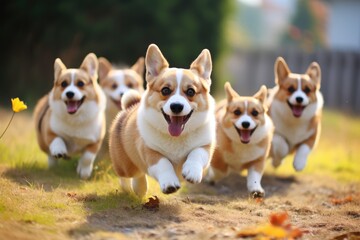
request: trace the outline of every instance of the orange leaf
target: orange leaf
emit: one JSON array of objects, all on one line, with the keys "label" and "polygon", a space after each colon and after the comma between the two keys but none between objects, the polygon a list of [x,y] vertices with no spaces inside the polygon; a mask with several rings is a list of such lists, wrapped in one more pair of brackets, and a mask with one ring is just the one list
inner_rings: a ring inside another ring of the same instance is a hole
[{"label": "orange leaf", "polygon": [[149,210],[158,210],[159,208],[160,201],[159,200],[157,196],[153,196],[155,197],[150,197],[147,202],[143,204],[143,207]]},{"label": "orange leaf", "polygon": [[269,218],[271,224],[275,226],[282,226],[288,218],[288,216],[287,212],[282,212],[284,213],[272,213]]},{"label": "orange leaf", "polygon": [[257,236],[260,232],[256,228],[250,229],[250,228],[248,229],[244,229],[237,232],[236,237],[241,238],[239,237],[244,238],[253,237]]},{"label": "orange leaf", "polygon": [[352,196],[348,196],[346,197],[341,199],[337,198],[332,198],[331,200],[332,204],[336,205],[340,205],[350,202],[352,202],[353,198],[352,200]]}]

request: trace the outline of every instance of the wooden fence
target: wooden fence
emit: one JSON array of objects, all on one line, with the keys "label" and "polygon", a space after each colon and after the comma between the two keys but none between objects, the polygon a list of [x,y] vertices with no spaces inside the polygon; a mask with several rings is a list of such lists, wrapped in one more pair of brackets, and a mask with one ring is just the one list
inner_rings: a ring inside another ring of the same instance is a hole
[{"label": "wooden fence", "polygon": [[268,87],[274,87],[274,64],[277,57],[282,56],[288,64],[291,71],[299,73],[304,73],[312,61],[316,61],[320,64],[322,72],[321,92],[323,93],[326,107],[336,109],[355,114],[360,114],[360,52],[320,50],[312,53],[308,53],[297,50],[289,49],[285,50],[254,50],[250,51],[236,50],[233,53],[227,65],[229,69],[230,78],[234,79],[233,84],[235,89],[242,95],[249,95],[255,93],[263,83]]}]

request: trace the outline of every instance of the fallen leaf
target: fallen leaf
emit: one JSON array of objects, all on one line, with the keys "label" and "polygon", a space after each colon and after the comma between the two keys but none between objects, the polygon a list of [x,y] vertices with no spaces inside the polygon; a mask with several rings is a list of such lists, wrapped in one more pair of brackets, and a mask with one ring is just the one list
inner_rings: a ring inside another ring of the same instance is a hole
[{"label": "fallen leaf", "polygon": [[149,210],[158,210],[159,208],[159,204],[160,204],[159,200],[157,196],[152,197],[148,198],[148,202],[144,203],[143,206],[145,208]]},{"label": "fallen leaf", "polygon": [[337,205],[342,205],[346,203],[352,202],[353,199],[352,196],[347,196],[344,198],[332,198],[331,200],[332,204]]},{"label": "fallen leaf", "polygon": [[284,225],[285,222],[288,218],[288,214],[285,212],[281,212],[283,213],[272,213],[269,218],[271,224],[275,226],[280,226]]}]

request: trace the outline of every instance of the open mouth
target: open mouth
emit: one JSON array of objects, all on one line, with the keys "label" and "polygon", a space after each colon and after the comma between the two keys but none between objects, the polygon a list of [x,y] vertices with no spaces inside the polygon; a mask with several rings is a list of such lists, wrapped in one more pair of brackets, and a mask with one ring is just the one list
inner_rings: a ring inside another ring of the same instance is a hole
[{"label": "open mouth", "polygon": [[240,137],[241,142],[245,144],[249,143],[251,139],[252,134],[253,134],[257,127],[257,126],[254,128],[250,130],[251,129],[239,129],[234,123],[234,126]]},{"label": "open mouth", "polygon": [[65,103],[67,107],[67,112],[70,114],[75,114],[78,110],[84,101],[85,97],[85,95],[83,98],[77,101],[71,100],[65,101]]},{"label": "open mouth", "polygon": [[182,116],[171,116],[167,114],[161,109],[163,115],[168,124],[168,130],[171,136],[179,136],[182,132],[185,126],[185,125],[190,118],[193,112],[193,109],[189,114]]},{"label": "open mouth", "polygon": [[305,109],[306,106],[299,105],[295,105],[291,104],[288,100],[287,102],[292,111],[294,117],[301,117],[302,114],[304,109]]},{"label": "open mouth", "polygon": [[120,100],[116,100],[112,98],[111,99],[116,106],[117,106],[120,111],[121,109],[121,97]]}]

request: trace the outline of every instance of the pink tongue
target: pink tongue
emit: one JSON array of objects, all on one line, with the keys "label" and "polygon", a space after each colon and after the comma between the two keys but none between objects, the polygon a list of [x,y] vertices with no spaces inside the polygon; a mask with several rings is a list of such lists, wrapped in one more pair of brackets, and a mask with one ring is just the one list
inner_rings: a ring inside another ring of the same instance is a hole
[{"label": "pink tongue", "polygon": [[67,109],[68,113],[75,113],[77,111],[78,107],[77,101],[68,101],[67,104]]},{"label": "pink tongue", "polygon": [[251,134],[251,130],[240,130],[240,138],[243,143],[247,143],[250,142]]},{"label": "pink tongue", "polygon": [[183,116],[179,117],[175,116],[171,116],[171,121],[168,126],[168,130],[171,136],[178,136],[182,133],[183,129]]},{"label": "pink tongue", "polygon": [[296,117],[300,117],[302,115],[303,107],[301,106],[294,106],[292,107],[293,115]]}]

